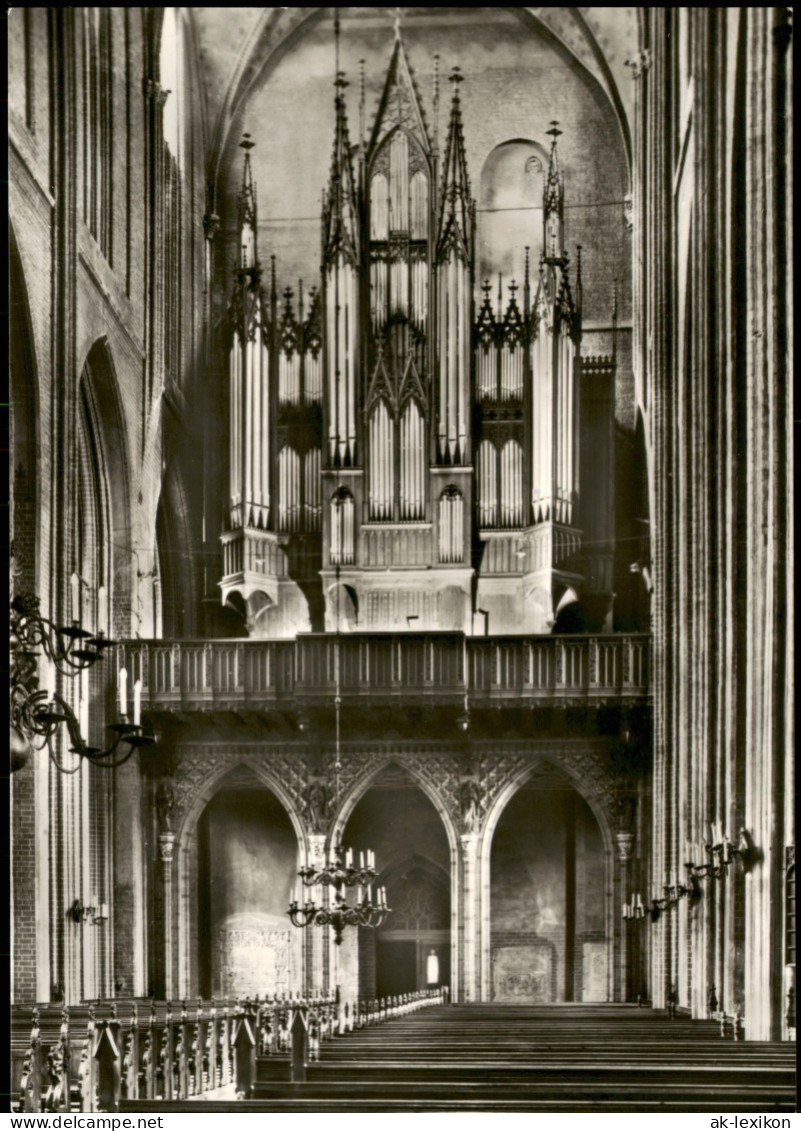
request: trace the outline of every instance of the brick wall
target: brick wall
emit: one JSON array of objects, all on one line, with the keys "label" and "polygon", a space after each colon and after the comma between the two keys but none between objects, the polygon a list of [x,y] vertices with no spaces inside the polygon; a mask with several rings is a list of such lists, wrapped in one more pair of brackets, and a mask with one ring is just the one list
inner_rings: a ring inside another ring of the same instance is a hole
[{"label": "brick wall", "polygon": [[[110,486],[106,523],[112,569],[105,585],[113,597],[109,631],[118,636],[153,633],[152,598],[149,590],[162,471],[160,394],[148,402],[144,392],[146,327],[159,323],[163,312],[153,304],[155,274],[148,274],[152,232],[148,195],[146,61],[159,53],[148,42],[152,20],[143,9],[111,9],[110,143],[111,247],[105,256],[83,221],[83,201],[89,167],[83,143],[98,123],[88,120],[84,92],[84,9],[11,10],[8,21],[9,57],[10,218],[14,269],[11,292],[15,451],[23,468],[13,478],[15,529],[25,587],[39,592],[44,612],[63,619],[62,599],[73,564],[71,547],[77,519],[69,500],[77,495],[69,486],[77,460],[78,434],[73,431],[74,405],[87,359],[100,342],[108,364],[97,437]],[[82,861],[95,858],[94,868],[112,877],[114,861],[99,819],[92,820],[68,846],[58,835],[57,793],[42,783],[35,800],[30,766],[13,783],[15,993],[20,997],[46,997],[57,976],[48,966],[65,946],[76,970],[82,965],[77,932],[65,932],[59,892],[84,881]],[[187,93],[185,252],[180,298],[187,335],[193,337],[202,300],[202,239],[197,236],[205,195],[204,156],[199,143],[198,100]],[[117,841],[117,852],[125,855],[118,891],[110,878],[116,959],[111,965],[130,979],[132,954],[143,949],[136,932],[135,885],[130,869],[131,837]],[[117,797],[117,828],[139,817],[128,795]],[[90,731],[104,734],[104,705],[101,699],[92,709]],[[185,349],[186,372],[176,375],[180,385],[195,372],[193,350]],[[80,840],[94,837],[98,840],[85,855]],[[52,773],[39,754],[35,773]],[[63,483],[67,502],[53,502]],[[48,890],[56,900],[48,914]]]}]

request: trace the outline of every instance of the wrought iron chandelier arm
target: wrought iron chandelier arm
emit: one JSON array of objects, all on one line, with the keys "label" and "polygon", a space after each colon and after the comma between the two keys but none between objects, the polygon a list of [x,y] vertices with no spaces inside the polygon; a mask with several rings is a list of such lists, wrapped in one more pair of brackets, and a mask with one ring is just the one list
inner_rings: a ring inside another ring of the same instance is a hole
[{"label": "wrought iron chandelier arm", "polygon": [[29,594],[19,594],[11,601],[11,634],[13,643],[23,654],[32,650],[35,665],[35,650],[39,650],[54,663],[61,674],[71,678],[91,666],[102,656],[103,650],[113,644],[101,631],[95,636],[74,621],[68,626],[58,626],[39,612],[39,599]]},{"label": "wrought iron chandelier arm", "polygon": [[[108,750],[97,753],[93,752],[92,748],[88,748],[84,756],[91,764],[105,770],[113,770],[125,764],[133,755],[137,749],[137,745],[131,745],[125,754],[113,761],[110,760],[117,749],[121,741],[129,741],[117,738]],[[150,739],[149,745],[156,740]]]},{"label": "wrought iron chandelier arm", "polygon": [[[36,692],[39,705],[33,714],[33,731],[44,737],[56,764],[67,774],[76,771],[64,769],[56,759],[52,749],[51,740],[58,726],[62,723],[66,725],[71,743],[71,752],[104,769],[114,769],[128,761],[137,748],[155,743],[155,737],[143,733],[140,726],[126,723],[114,724],[109,728],[114,734],[113,742],[105,750],[87,744],[81,733],[79,720],[68,702],[58,693],[54,693],[49,705],[41,701],[47,698],[46,692]],[[129,744],[128,752],[116,759],[112,759],[122,742]]]},{"label": "wrought iron chandelier arm", "polygon": [[68,769],[60,762],[53,748],[52,737],[48,736],[45,741],[50,759],[57,770],[61,773],[68,776],[76,774],[81,768],[82,762],[79,760],[74,767]]},{"label": "wrought iron chandelier arm", "polygon": [[[63,774],[77,773],[84,759],[103,769],[116,769],[129,760],[137,748],[152,745],[156,740],[152,734],[146,734],[141,726],[124,721],[111,725],[113,737],[106,750],[89,745],[81,733],[80,723],[71,705],[59,692],[40,689],[37,668],[40,659],[46,658],[62,676],[72,679],[95,664],[114,643],[101,630],[94,635],[74,621],[70,626],[60,627],[39,612],[39,598],[31,594],[17,594],[10,604],[10,670],[11,760],[12,773],[26,763],[27,750],[47,748],[52,764]],[[53,738],[62,723],[66,726],[70,742],[70,753],[80,756],[76,766],[68,767],[62,764],[53,746]],[[125,752],[115,757],[122,742],[129,746]],[[38,748],[34,740],[42,740]]]}]

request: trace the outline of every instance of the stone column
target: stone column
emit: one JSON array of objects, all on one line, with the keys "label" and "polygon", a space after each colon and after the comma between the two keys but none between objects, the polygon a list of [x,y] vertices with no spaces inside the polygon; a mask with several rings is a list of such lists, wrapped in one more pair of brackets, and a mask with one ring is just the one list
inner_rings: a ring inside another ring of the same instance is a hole
[{"label": "stone column", "polygon": [[618,908],[630,898],[630,883],[629,866],[634,838],[634,833],[619,830],[616,834],[620,864],[620,873],[619,898],[614,907],[615,920],[620,922],[614,933],[619,933],[620,942],[619,949],[619,962],[617,984],[613,990],[613,1000],[628,1001],[631,990],[631,972],[629,968],[630,955],[628,943],[627,922],[621,918],[617,920]]},{"label": "stone column", "polygon": [[[461,837],[463,875],[462,882],[462,910],[461,921],[463,945],[462,950],[462,981],[464,1001],[475,1001],[479,999],[480,990],[477,974],[477,964],[479,937],[478,903],[480,898],[477,855],[478,837],[473,833],[463,833]],[[486,922],[481,925],[488,933],[489,929],[489,907],[486,907]]]},{"label": "stone column", "polygon": [[[324,942],[327,932],[316,926],[312,926],[307,929],[305,956],[307,968],[311,973],[311,988],[316,991],[330,989],[327,978],[327,972],[324,961]],[[308,856],[307,863],[317,868],[322,868],[325,862],[325,849],[326,835],[315,833],[308,835]],[[313,889],[304,889],[303,896],[310,895]]]},{"label": "stone column", "polygon": [[171,1000],[173,993],[173,913],[172,880],[175,834],[168,830],[159,834],[159,849],[163,872],[164,941],[164,991],[166,1001]]},{"label": "stone column", "polygon": [[[113,971],[116,996],[143,997],[146,991],[144,964],[144,945],[145,923],[142,869],[142,781],[138,762],[133,759],[115,771],[114,794],[114,812]],[[103,893],[103,898],[108,900],[111,893]]]},{"label": "stone column", "polygon": [[[218,536],[218,498],[214,486],[222,478],[220,465],[219,440],[220,418],[225,419],[218,398],[222,394],[215,388],[211,412],[205,413],[203,427],[204,462],[203,467],[203,505],[204,511],[203,534],[203,600],[208,624],[213,625],[218,614],[219,598],[215,548]],[[210,209],[203,215],[204,242],[203,319],[204,362],[206,373],[210,378],[213,368],[213,245],[220,228],[220,217]]]}]

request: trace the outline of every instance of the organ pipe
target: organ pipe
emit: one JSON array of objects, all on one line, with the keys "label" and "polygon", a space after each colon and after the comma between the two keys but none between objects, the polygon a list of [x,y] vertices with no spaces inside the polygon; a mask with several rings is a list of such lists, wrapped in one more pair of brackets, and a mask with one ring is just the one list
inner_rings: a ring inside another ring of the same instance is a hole
[{"label": "organ pipe", "polygon": [[355,374],[358,300],[358,279],[354,267],[340,258],[329,272],[327,292],[327,313],[329,329],[328,372],[328,394],[329,416],[328,431],[330,460],[337,466],[353,466],[356,455],[356,429]]},{"label": "organ pipe", "polygon": [[468,457],[467,430],[467,394],[469,385],[471,328],[470,323],[470,294],[469,271],[453,254],[441,272],[439,307],[439,346],[440,386],[438,431],[441,452],[447,463],[464,463]]},{"label": "organ pipe", "polygon": [[401,418],[400,439],[401,465],[400,500],[400,518],[406,520],[423,519],[425,511],[425,494],[424,481],[425,459],[425,438],[423,418],[417,405],[411,400],[405,408]]},{"label": "organ pipe", "polygon": [[438,508],[439,542],[438,550],[440,563],[445,564],[457,563],[463,560],[464,517],[463,512],[463,500],[461,494],[455,489],[448,489],[440,496]]},{"label": "organ pipe", "polygon": [[522,494],[523,474],[523,454],[521,444],[515,440],[509,440],[501,450],[500,506],[501,526],[507,528],[518,528],[523,525],[523,498]]},{"label": "organ pipe", "polygon": [[391,224],[392,230],[406,232],[409,228],[409,179],[408,175],[409,167],[408,141],[406,134],[399,129],[392,138],[390,149],[390,192]]},{"label": "organ pipe", "polygon": [[279,356],[279,403],[284,404],[290,404],[295,405],[300,403],[300,355],[294,351],[288,353],[285,349],[281,349]]},{"label": "organ pipe", "polygon": [[370,452],[369,467],[369,515],[371,520],[391,520],[393,516],[394,474],[394,428],[386,404],[381,400],[371,415],[369,433]]},{"label": "organ pipe", "polygon": [[308,350],[305,354],[305,380],[304,399],[307,404],[318,403],[322,400],[322,354],[318,351],[316,356]]},{"label": "organ pipe", "polygon": [[492,528],[496,525],[497,517],[497,497],[496,450],[493,444],[487,440],[482,440],[479,446],[478,460],[479,470],[479,524],[485,528]]},{"label": "organ pipe", "polygon": [[379,173],[372,178],[371,189],[370,235],[372,240],[387,240],[389,232],[389,187],[386,177]]},{"label": "organ pipe", "polygon": [[304,505],[305,519],[305,530],[314,532],[320,530],[321,510],[321,482],[320,478],[321,466],[321,454],[319,448],[314,447],[307,451],[304,462],[304,477],[305,499]]},{"label": "organ pipe", "polygon": [[232,525],[237,526],[242,524],[241,512],[242,506],[241,460],[240,449],[242,436],[241,401],[241,346],[239,336],[235,331],[230,355],[230,424],[229,469],[231,513]]},{"label": "organ pipe", "polygon": [[354,560],[354,501],[352,496],[342,488],[331,501],[331,535],[330,564],[352,564]]},{"label": "organ pipe", "polygon": [[284,532],[296,532],[300,530],[301,506],[300,457],[294,449],[284,446],[279,453],[279,489],[278,512],[278,529]]},{"label": "organ pipe", "polygon": [[418,171],[412,176],[410,184],[411,200],[411,239],[425,239],[428,234],[428,210],[429,202],[427,177],[422,171]]}]

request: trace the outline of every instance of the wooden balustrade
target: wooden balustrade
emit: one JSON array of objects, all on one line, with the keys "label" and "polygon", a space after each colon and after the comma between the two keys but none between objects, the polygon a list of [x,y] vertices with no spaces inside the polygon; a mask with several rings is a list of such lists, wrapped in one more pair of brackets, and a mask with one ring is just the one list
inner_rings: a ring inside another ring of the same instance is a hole
[{"label": "wooden balustrade", "polygon": [[146,1100],[154,1102],[215,1098],[250,1097],[255,1083],[257,1057],[272,1058],[284,1067],[287,1080],[304,1082],[307,1065],[320,1059],[326,1042],[353,1029],[380,1023],[447,1000],[443,989],[376,1000],[343,1000],[335,995],[311,995],[238,1001],[182,1003],[158,1002],[102,1002],[67,1008],[46,1003],[26,1010],[15,1006],[12,1022],[12,1060],[18,1085],[17,1110],[23,1112],[53,1112],[77,1109],[86,1112],[117,1111],[121,1101]]},{"label": "wooden balustrade", "polygon": [[711,1013],[711,1017],[719,1023],[720,1037],[724,1039],[728,1038],[737,1041],[742,1040],[744,1032],[744,1019],[741,1013],[737,1011],[733,1014],[728,1014],[722,1010]]},{"label": "wooden balustrade", "polygon": [[142,681],[143,704],[151,709],[186,709],[218,705],[222,708],[247,702],[251,707],[265,706],[300,695],[312,698],[334,695],[335,650],[339,650],[341,695],[387,696],[417,694],[440,700],[468,695],[472,702],[527,699],[544,701],[640,698],[650,693],[651,640],[645,635],[468,638],[452,633],[399,633],[378,635],[349,634],[338,637],[306,634],[289,641],[185,641],[168,644],[155,641],[130,641],[118,646],[118,663]]}]

